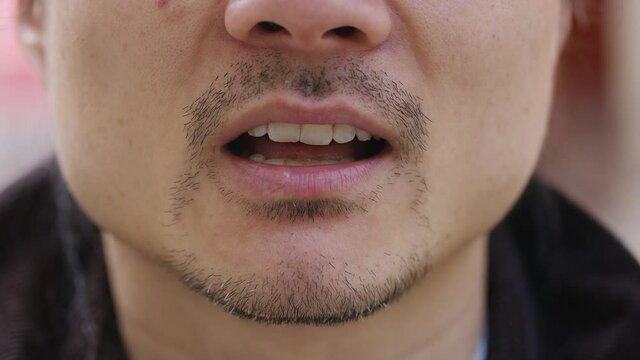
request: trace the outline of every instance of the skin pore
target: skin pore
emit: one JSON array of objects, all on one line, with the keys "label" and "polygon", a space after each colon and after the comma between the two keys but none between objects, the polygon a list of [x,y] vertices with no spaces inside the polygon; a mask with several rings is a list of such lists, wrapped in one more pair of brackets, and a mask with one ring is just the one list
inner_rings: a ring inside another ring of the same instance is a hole
[{"label": "skin pore", "polygon": [[[571,2],[551,0],[422,0],[410,1],[266,0],[192,1],[116,0],[108,2],[23,0],[22,26],[41,40],[28,44],[40,60],[56,118],[56,152],[64,177],[75,199],[102,231],[107,266],[121,333],[133,359],[275,358],[280,359],[470,359],[484,327],[487,235],[513,204],[531,176],[543,142],[552,95],[556,64],[570,26]],[[352,107],[369,118],[389,146],[385,161],[358,183],[325,196],[292,196],[278,186],[268,193],[255,190],[236,176],[226,151],[229,138],[245,115],[270,103],[301,106]],[[274,22],[286,30],[260,23]]]}]

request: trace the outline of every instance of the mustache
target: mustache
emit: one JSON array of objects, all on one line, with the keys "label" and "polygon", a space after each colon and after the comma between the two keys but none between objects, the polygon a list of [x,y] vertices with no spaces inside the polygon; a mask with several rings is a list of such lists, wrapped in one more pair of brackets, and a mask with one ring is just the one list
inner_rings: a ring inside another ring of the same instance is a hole
[{"label": "mustache", "polygon": [[391,121],[399,142],[398,156],[401,161],[417,160],[427,148],[429,117],[422,111],[422,99],[408,91],[402,83],[391,78],[386,72],[373,69],[360,60],[332,58],[312,66],[290,62],[279,53],[275,52],[232,64],[225,73],[217,76],[203,93],[184,109],[184,134],[186,139],[189,159],[194,162],[205,157],[207,140],[225,125],[227,114],[232,110],[240,108],[249,101],[253,101],[273,90],[286,90],[307,98],[316,98],[320,100],[329,96],[344,95],[356,98],[386,121]]}]

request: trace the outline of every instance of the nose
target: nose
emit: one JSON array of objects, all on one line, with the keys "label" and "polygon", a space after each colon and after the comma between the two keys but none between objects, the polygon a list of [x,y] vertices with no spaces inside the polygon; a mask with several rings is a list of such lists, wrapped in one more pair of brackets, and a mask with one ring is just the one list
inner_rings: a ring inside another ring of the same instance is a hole
[{"label": "nose", "polygon": [[384,0],[230,0],[225,11],[225,25],[229,34],[236,39],[252,46],[308,52],[321,52],[342,51],[351,49],[368,50],[376,47],[387,39],[391,30],[391,13]]}]

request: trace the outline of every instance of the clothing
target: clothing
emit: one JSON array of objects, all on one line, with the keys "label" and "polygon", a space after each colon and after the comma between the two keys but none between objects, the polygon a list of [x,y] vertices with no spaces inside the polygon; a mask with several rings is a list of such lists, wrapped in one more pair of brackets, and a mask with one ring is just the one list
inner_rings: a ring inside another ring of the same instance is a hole
[{"label": "clothing", "polygon": [[[491,234],[489,255],[488,288],[488,360],[640,360],[640,265],[607,231],[561,196],[534,179],[510,213]],[[36,170],[0,196],[0,352],[0,360],[45,359],[126,359],[112,305],[98,231],[69,196],[54,164]]]}]

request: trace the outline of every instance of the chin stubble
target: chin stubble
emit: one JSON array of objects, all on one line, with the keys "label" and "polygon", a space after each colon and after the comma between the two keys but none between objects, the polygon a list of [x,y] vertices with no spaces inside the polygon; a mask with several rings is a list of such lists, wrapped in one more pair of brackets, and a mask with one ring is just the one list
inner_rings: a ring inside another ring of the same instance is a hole
[{"label": "chin stubble", "polygon": [[[184,109],[184,131],[187,148],[185,170],[175,181],[171,189],[165,226],[170,229],[182,224],[185,210],[192,205],[195,195],[204,183],[214,184],[226,204],[243,209],[247,218],[257,217],[271,221],[293,223],[326,219],[345,219],[353,215],[364,214],[379,201],[387,187],[403,179],[415,190],[415,199],[408,205],[416,216],[417,223],[428,229],[428,217],[421,210],[428,188],[424,177],[417,169],[427,148],[429,118],[423,113],[420,98],[413,95],[383,71],[374,70],[360,61],[338,58],[329,59],[313,68],[287,62],[279,53],[275,52],[233,64],[226,73],[219,75],[201,95]],[[395,166],[379,185],[346,198],[331,198],[308,200],[285,199],[272,201],[257,201],[230,189],[224,174],[218,171],[215,160],[207,145],[212,136],[225,125],[225,114],[273,90],[291,90],[301,96],[320,99],[333,95],[348,95],[359,99],[382,117],[393,123],[399,139],[399,147],[394,153]],[[162,261],[166,267],[175,272],[187,286],[234,315],[269,324],[303,324],[324,325],[356,320],[374,313],[399,297],[427,272],[429,254],[422,248],[403,254],[383,254],[399,264],[398,271],[384,277],[372,268],[360,268],[356,271],[336,272],[335,260],[319,257],[314,262],[287,269],[286,275],[274,270],[274,277],[235,273],[231,276],[201,266],[197,256],[184,250],[166,249]]]},{"label": "chin stubble", "polygon": [[163,265],[174,272],[188,288],[203,296],[229,314],[261,323],[272,325],[310,325],[319,326],[336,325],[359,320],[367,317],[386,307],[399,298],[427,273],[429,266],[425,266],[425,260],[429,255],[416,252],[406,258],[388,253],[384,255],[403,264],[402,271],[384,279],[380,279],[373,269],[366,269],[352,272],[347,270],[336,276],[326,276],[336,268],[331,261],[338,261],[321,256],[312,264],[308,263],[296,268],[287,268],[287,272],[275,272],[273,277],[255,274],[232,276],[208,270],[199,265],[198,257],[183,250],[166,249],[162,261]]}]

